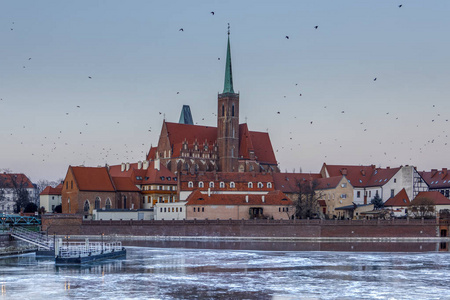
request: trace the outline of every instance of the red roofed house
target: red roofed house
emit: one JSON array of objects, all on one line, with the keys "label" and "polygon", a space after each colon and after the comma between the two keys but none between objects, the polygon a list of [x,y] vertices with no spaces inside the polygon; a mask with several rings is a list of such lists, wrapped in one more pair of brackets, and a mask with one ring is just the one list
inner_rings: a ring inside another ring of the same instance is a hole
[{"label": "red roofed house", "polygon": [[123,177],[112,178],[107,167],[75,167],[69,166],[63,185],[62,192],[62,213],[82,214],[87,218],[91,216],[94,209],[140,209],[140,191],[129,178]]},{"label": "red roofed house", "polygon": [[405,189],[403,189],[393,197],[389,198],[384,204],[385,209],[387,209],[391,211],[391,215],[395,216],[396,217],[402,217],[407,215],[408,213],[408,208],[410,204],[410,200],[407,194]]},{"label": "red roofed house", "polygon": [[402,166],[395,168],[385,167],[387,168],[378,168],[374,165],[366,166],[338,165],[328,165],[324,163],[320,172],[323,178],[345,175],[354,188],[354,202],[357,204],[369,204],[377,193],[383,201],[395,196],[398,192],[404,188],[407,194],[410,199],[414,198],[419,192],[428,190],[428,186],[423,180],[421,176],[413,166]]},{"label": "red roofed house", "polygon": [[345,175],[323,178],[322,179],[320,174],[285,173],[277,173],[273,175],[276,189],[281,191],[287,195],[294,203],[298,198],[299,192],[298,183],[316,181],[317,183],[316,195],[321,215],[331,219],[344,217],[344,211],[340,210],[336,210],[336,208],[352,205],[353,199],[353,187],[347,179]]},{"label": "red roofed house", "polygon": [[7,214],[12,214],[16,209],[16,202],[18,193],[24,192],[29,201],[34,203],[37,198],[37,188],[35,187],[27,176],[21,173],[5,173],[0,173],[0,213]]},{"label": "red roofed house", "polygon": [[53,188],[52,186],[47,186],[40,194],[40,207],[44,207],[45,211],[48,212],[53,212],[56,206],[61,205],[61,200],[62,188],[63,186],[61,182],[59,185]]},{"label": "red roofed house", "polygon": [[233,219],[235,220],[261,218],[280,219],[290,219],[294,213],[294,207],[292,202],[286,195],[279,191],[272,191],[266,194],[261,195],[253,194],[215,194],[211,193],[203,194],[200,190],[196,190],[188,197],[186,207],[186,220],[201,219],[211,219],[209,220],[220,219],[224,220]]},{"label": "red roofed house", "polygon": [[177,190],[178,180],[175,174],[170,171],[162,164],[160,164],[160,160],[139,162],[134,164],[123,164],[114,166],[110,166],[109,171],[112,177],[129,178],[141,191],[142,199],[142,203],[141,207],[144,209],[150,209],[154,207],[156,203],[173,203],[178,202]]},{"label": "red roofed house", "polygon": [[160,137],[157,146],[150,149],[147,160],[161,159],[161,164],[174,173],[183,171],[192,173],[209,171],[230,172],[278,172],[278,165],[268,133],[249,131],[247,124],[239,124],[239,94],[234,92],[232,76],[230,44],[228,36],[227,56],[226,61],[224,91],[218,95],[217,118],[217,127],[209,126],[192,125],[183,123],[172,123],[163,121]]},{"label": "red roofed house", "polygon": [[409,214],[414,213],[411,208],[416,205],[417,205],[424,199],[431,200],[431,201],[434,205],[434,211],[437,213],[437,217],[439,217],[439,213],[443,210],[450,210],[450,199],[447,198],[439,192],[437,191],[429,191],[427,192],[422,192],[418,193],[418,194],[410,204],[411,209],[410,207]]},{"label": "red roofed house", "polygon": [[450,198],[450,175],[447,168],[442,168],[442,170],[433,169],[430,171],[424,171],[420,172],[420,174],[425,182],[427,183],[429,187],[429,191],[438,191],[445,196],[445,197]]}]

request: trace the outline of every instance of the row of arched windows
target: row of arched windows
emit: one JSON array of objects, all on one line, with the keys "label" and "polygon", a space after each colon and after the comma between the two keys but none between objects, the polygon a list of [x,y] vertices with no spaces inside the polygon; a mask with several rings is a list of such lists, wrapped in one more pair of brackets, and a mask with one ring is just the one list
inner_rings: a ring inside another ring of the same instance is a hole
[{"label": "row of arched windows", "polygon": [[[88,212],[90,211],[90,207],[91,205],[89,200],[87,198],[84,203],[84,207],[83,210],[84,212]],[[96,198],[94,202],[94,208],[96,209],[100,209],[101,207],[101,201],[100,197],[96,197]],[[108,197],[106,200],[105,207],[105,209],[111,209],[111,201]],[[70,205],[70,198],[68,201]]]},{"label": "row of arched windows", "polygon": [[[201,181],[197,183],[199,188],[204,188],[204,182]],[[257,183],[257,188],[264,188],[264,183],[260,182]],[[194,187],[194,183],[191,181],[189,181],[188,184],[188,188],[192,188]],[[215,185],[213,181],[209,182],[209,188],[214,188]],[[220,188],[225,188],[225,182],[220,182],[219,185]],[[235,183],[233,182],[229,182],[230,188],[235,188]],[[272,188],[272,184],[271,182],[267,182],[266,184],[267,188]],[[248,188],[253,188],[253,182],[248,182]]]}]

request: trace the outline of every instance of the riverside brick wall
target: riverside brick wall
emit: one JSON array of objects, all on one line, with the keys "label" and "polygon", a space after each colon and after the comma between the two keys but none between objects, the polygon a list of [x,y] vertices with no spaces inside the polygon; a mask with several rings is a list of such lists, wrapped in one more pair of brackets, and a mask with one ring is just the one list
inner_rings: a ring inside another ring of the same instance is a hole
[{"label": "riverside brick wall", "polygon": [[84,221],[81,216],[71,215],[56,215],[52,216],[44,216],[42,220],[42,229],[50,234],[95,235],[103,234],[108,235],[163,236],[194,236],[233,237],[306,237],[310,238],[318,237],[439,237],[439,223],[435,220],[392,220],[386,221],[368,220],[364,221],[344,220],[340,221],[316,220],[194,220],[151,221],[145,220],[108,221],[104,220]]}]

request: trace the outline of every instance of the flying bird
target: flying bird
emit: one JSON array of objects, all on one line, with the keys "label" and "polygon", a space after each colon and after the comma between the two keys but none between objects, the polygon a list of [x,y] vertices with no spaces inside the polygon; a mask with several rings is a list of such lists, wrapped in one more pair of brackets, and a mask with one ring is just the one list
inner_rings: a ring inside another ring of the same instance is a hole
[{"label": "flying bird", "polygon": [[87,77],[90,79],[92,79],[92,77],[90,76]]},{"label": "flying bird", "polygon": [[180,28],[179,31],[184,31],[184,29],[182,28]]},{"label": "flying bird", "polygon": [[286,39],[289,39],[289,36],[285,36]]},{"label": "flying bird", "polygon": [[280,114],[279,110],[277,113],[278,114]]},{"label": "flying bird", "polygon": [[214,11],[209,12],[213,15],[215,14]]},{"label": "flying bird", "polygon": [[376,81],[378,79],[376,78],[375,77],[373,81]]},{"label": "flying bird", "polygon": [[318,29],[318,26],[317,25],[313,28]]},{"label": "flying bird", "polygon": [[397,7],[401,8],[402,6],[402,4],[401,4]]}]

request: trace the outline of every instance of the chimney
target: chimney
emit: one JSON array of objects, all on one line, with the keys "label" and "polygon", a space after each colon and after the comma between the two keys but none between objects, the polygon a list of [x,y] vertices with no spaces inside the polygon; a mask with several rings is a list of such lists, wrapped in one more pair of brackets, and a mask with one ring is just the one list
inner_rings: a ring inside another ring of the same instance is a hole
[{"label": "chimney", "polygon": [[262,195],[262,202],[265,203],[265,197],[266,196]]},{"label": "chimney", "polygon": [[143,163],[143,169],[147,170],[149,166],[149,161],[147,160],[146,159]]},{"label": "chimney", "polygon": [[140,170],[142,167],[142,162],[140,161],[138,161],[138,169]]},{"label": "chimney", "polygon": [[385,168],[389,170],[390,168],[390,166],[388,166]]},{"label": "chimney", "polygon": [[249,196],[247,195],[246,194],[245,199],[245,200],[247,204],[249,200]]},{"label": "chimney", "polygon": [[128,161],[126,164],[126,170],[127,172],[130,168],[130,164]]},{"label": "chimney", "polygon": [[208,188],[208,197],[212,196],[211,195],[211,188]]},{"label": "chimney", "polygon": [[437,169],[431,169],[431,176],[432,178],[435,174],[436,176],[437,170]]},{"label": "chimney", "polygon": [[121,166],[121,172],[125,171],[125,163],[122,163]]},{"label": "chimney", "polygon": [[447,168],[442,168],[442,178],[445,178],[446,177],[448,172]]},{"label": "chimney", "polygon": [[158,170],[159,172],[160,168],[160,160],[158,159],[157,158],[154,162],[154,169]]},{"label": "chimney", "polygon": [[361,171],[361,175],[363,176],[367,175],[366,174],[365,170],[362,169]]}]

